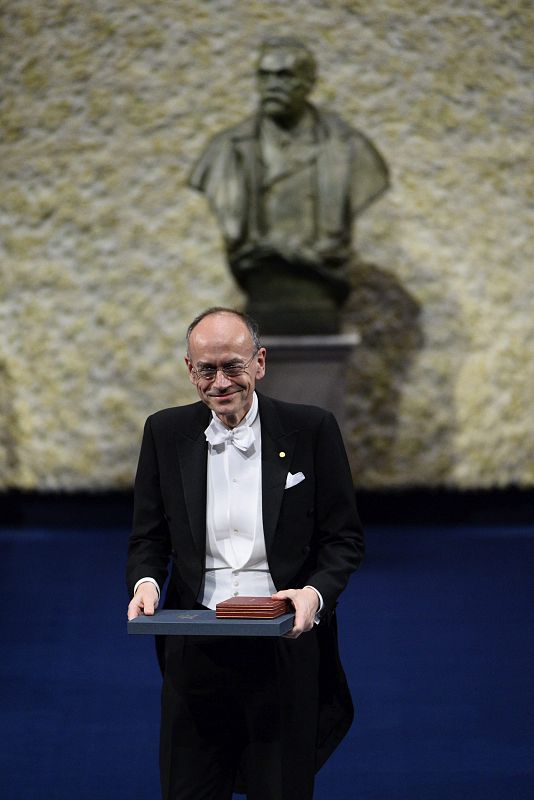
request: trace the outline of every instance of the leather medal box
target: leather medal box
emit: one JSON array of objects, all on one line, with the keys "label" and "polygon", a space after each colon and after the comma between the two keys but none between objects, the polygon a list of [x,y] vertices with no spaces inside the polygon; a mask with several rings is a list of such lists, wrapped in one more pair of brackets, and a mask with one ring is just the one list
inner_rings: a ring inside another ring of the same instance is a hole
[{"label": "leather medal box", "polygon": [[285,599],[279,600],[272,599],[271,597],[258,597],[236,596],[221,602],[216,605],[216,617],[219,619],[227,618],[240,619],[273,619],[290,612],[292,608],[290,601]]}]

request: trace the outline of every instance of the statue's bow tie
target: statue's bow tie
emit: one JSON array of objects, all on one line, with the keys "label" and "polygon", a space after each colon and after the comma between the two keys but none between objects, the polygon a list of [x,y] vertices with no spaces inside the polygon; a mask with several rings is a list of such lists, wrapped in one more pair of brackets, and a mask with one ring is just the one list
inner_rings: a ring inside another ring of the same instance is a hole
[{"label": "statue's bow tie", "polygon": [[223,430],[212,421],[205,432],[206,438],[211,446],[217,446],[228,442],[232,443],[235,447],[243,452],[247,452],[251,447],[255,440],[255,436],[251,427],[245,425],[236,427],[235,429]]}]

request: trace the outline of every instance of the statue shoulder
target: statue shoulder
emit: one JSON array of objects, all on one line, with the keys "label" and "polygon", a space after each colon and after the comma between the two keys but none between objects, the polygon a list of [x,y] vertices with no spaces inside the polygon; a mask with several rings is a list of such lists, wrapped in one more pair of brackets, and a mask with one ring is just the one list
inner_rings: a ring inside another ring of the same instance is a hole
[{"label": "statue shoulder", "polygon": [[352,140],[359,146],[363,148],[368,147],[375,149],[371,140],[361,131],[353,126],[338,114],[327,109],[319,108],[316,107],[315,110],[319,124],[323,126],[326,132],[331,136],[345,140]]},{"label": "statue shoulder", "polygon": [[356,133],[358,133],[351,125],[338,114],[328,109],[314,106],[314,111],[318,122],[328,135],[343,139],[348,139]]},{"label": "statue shoulder", "polygon": [[332,148],[338,146],[341,151],[349,151],[350,157],[352,184],[352,207],[354,215],[358,214],[383,193],[389,187],[389,171],[387,163],[379,150],[372,140],[364,133],[351,125],[336,113],[316,108],[315,113],[325,144]]},{"label": "statue shoulder", "polygon": [[188,183],[192,188],[204,191],[210,174],[213,170],[227,172],[228,167],[234,162],[235,145],[241,141],[251,140],[256,135],[257,123],[255,116],[251,116],[232,126],[216,133],[208,142],[190,172]]},{"label": "statue shoulder", "polygon": [[214,147],[219,147],[225,143],[242,139],[255,137],[257,129],[257,120],[255,116],[250,116],[231,126],[220,131],[213,136],[209,141],[206,149]]},{"label": "statue shoulder", "polygon": [[250,117],[215,134],[208,142],[189,173],[188,184],[191,188],[201,191],[205,191],[211,175],[227,174],[235,172],[234,166],[235,158],[235,146],[237,142],[252,138],[256,129],[256,121],[254,117]]}]

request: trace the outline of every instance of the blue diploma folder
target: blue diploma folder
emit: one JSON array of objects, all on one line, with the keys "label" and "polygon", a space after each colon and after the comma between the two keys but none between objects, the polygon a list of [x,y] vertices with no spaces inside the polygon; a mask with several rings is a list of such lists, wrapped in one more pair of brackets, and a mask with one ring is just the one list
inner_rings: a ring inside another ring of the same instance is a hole
[{"label": "blue diploma folder", "polygon": [[139,616],[132,620],[128,621],[127,628],[129,634],[193,635],[216,636],[265,636],[278,637],[288,632],[293,628],[294,617],[293,613],[284,614],[273,619],[217,619],[214,610],[173,610],[169,609],[156,612],[153,616]]}]

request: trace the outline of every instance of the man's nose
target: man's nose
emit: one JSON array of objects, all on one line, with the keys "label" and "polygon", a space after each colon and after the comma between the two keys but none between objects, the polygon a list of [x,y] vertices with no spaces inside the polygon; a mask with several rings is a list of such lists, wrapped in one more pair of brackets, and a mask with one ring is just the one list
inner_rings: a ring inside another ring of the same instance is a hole
[{"label": "man's nose", "polygon": [[217,368],[216,374],[212,385],[219,389],[225,388],[231,385],[232,381],[226,376],[221,368]]}]

